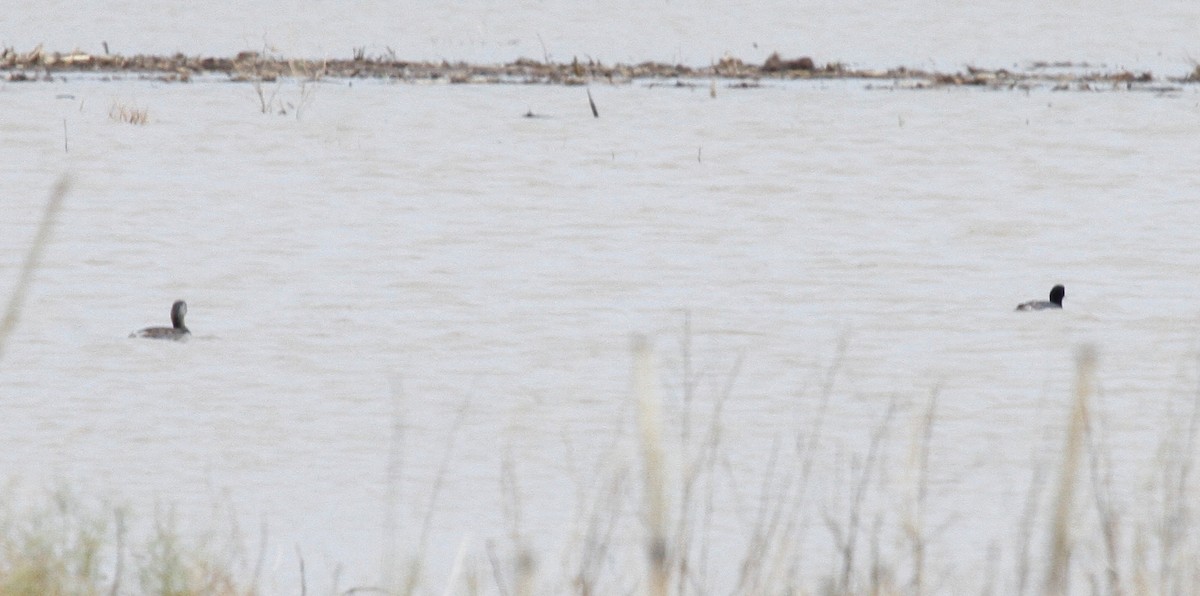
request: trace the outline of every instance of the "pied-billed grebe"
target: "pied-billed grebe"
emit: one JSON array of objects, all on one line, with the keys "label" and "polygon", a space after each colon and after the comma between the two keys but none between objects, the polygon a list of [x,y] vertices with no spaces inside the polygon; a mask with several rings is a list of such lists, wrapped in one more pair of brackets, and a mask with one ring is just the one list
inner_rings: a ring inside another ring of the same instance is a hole
[{"label": "pied-billed grebe", "polygon": [[184,323],[184,318],[187,312],[187,304],[182,300],[177,300],[172,304],[171,315],[172,327],[151,327],[140,330],[131,334],[130,337],[176,340],[185,340],[190,336],[190,332]]},{"label": "pied-billed grebe", "polygon": [[1054,309],[1061,309],[1065,291],[1064,286],[1060,285],[1055,285],[1050,292],[1049,297],[1049,301],[1030,301],[1018,305],[1016,310],[1020,311]]}]

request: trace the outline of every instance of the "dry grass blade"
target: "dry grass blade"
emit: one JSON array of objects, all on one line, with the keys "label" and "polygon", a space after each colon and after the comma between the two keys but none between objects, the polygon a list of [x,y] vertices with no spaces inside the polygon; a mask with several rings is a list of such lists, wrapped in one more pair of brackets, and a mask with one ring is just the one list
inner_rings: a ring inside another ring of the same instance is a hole
[{"label": "dry grass blade", "polygon": [[390,388],[392,411],[389,446],[387,452],[386,481],[384,497],[383,529],[384,537],[381,566],[383,585],[392,586],[397,584],[395,564],[400,550],[399,543],[400,525],[398,509],[400,504],[402,474],[404,466],[404,453],[403,449],[406,432],[403,385],[399,377],[391,379]]},{"label": "dry grass blade", "polygon": [[123,573],[125,549],[124,544],[126,529],[125,514],[124,510],[117,508],[114,513],[116,533],[115,537],[116,543],[116,560],[112,584],[110,591],[110,596],[116,596],[120,594],[121,580]]},{"label": "dry grass blade", "polygon": [[299,544],[295,546],[299,564],[300,586],[300,596],[307,596],[307,581],[304,558]]},{"label": "dry grass blade", "polygon": [[638,405],[638,419],[643,459],[646,518],[649,534],[646,546],[650,573],[648,593],[653,596],[666,596],[668,587],[667,546],[666,534],[665,457],[663,447],[663,427],[661,405],[651,347],[647,339],[639,334],[634,341],[634,390]]},{"label": "dry grass blade", "polygon": [[[1116,499],[1112,491],[1114,484],[1111,451],[1104,445],[1103,434],[1097,430],[1104,417],[1097,406],[1094,421],[1089,418],[1086,432],[1089,469],[1095,513],[1099,527],[1103,550],[1106,561],[1103,580],[1105,584],[1102,590],[1107,594],[1121,595],[1121,579],[1120,538],[1121,520],[1115,503]],[[1099,583],[1099,578],[1093,582]]]},{"label": "dry grass blade", "polygon": [[912,488],[913,492],[910,501],[909,517],[905,529],[912,544],[913,574],[910,586],[911,592],[917,594],[924,593],[926,548],[923,531],[923,517],[927,492],[927,476],[929,461],[930,445],[932,438],[936,407],[940,389],[935,387],[930,396],[923,416],[919,419],[910,459],[909,469],[916,475]]},{"label": "dry grass blade", "polygon": [[881,422],[874,432],[857,481],[853,487],[852,502],[844,534],[844,538],[838,546],[842,557],[842,568],[839,586],[839,592],[847,594],[855,593],[850,584],[854,572],[859,529],[863,514],[863,505],[867,489],[872,481],[873,473],[880,456],[880,448],[886,437],[892,417],[897,409],[897,397],[893,396]]},{"label": "dry grass blade", "polygon": [[1039,512],[1039,499],[1045,488],[1046,482],[1045,478],[1047,473],[1045,462],[1040,461],[1034,465],[1033,474],[1026,493],[1025,502],[1017,529],[1015,582],[1016,586],[1013,592],[1018,596],[1024,596],[1030,581],[1032,562],[1032,555],[1033,527]]},{"label": "dry grass blade", "polygon": [[458,437],[470,408],[471,396],[468,395],[458,409],[451,427],[448,444],[438,467],[430,493],[424,516],[419,534],[416,554],[409,567],[409,572],[400,594],[416,594],[422,581],[424,556],[429,542],[433,527],[432,523],[438,500],[448,472],[450,463]]},{"label": "dry grass blade", "polygon": [[19,318],[22,306],[33,275],[39,265],[49,239],[50,234],[63,200],[69,188],[69,177],[64,175],[55,185],[48,197],[41,221],[22,266],[5,310],[4,316],[0,323],[0,361],[2,361],[5,347],[8,339]]},{"label": "dry grass blade", "polygon": [[1076,478],[1083,449],[1088,417],[1088,405],[1096,358],[1095,349],[1091,346],[1082,346],[1077,353],[1077,373],[1075,399],[1069,419],[1058,493],[1051,528],[1049,561],[1044,592],[1049,595],[1058,595],[1067,593],[1068,567],[1071,552],[1070,533]]}]

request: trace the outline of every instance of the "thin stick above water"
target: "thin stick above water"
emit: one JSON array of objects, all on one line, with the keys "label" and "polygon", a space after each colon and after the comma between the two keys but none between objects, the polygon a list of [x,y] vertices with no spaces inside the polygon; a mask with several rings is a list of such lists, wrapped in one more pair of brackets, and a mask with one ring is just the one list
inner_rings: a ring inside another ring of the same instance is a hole
[{"label": "thin stick above water", "polygon": [[590,88],[585,91],[587,91],[587,95],[589,102],[590,107],[594,117],[598,119],[599,115],[598,110],[590,92]]}]

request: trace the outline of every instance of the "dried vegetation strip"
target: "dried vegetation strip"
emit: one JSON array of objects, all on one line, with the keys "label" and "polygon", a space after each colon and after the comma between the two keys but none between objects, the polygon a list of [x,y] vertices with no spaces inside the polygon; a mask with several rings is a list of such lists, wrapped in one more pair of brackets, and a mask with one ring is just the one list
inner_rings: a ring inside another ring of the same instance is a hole
[{"label": "dried vegetation strip", "polygon": [[740,80],[740,88],[760,80],[850,79],[886,82],[888,86],[915,88],[955,86],[975,86],[1000,89],[1050,87],[1059,90],[1176,90],[1180,85],[1200,83],[1200,66],[1178,76],[1163,76],[1087,64],[1036,62],[1019,69],[966,67],[960,71],[948,72],[897,67],[883,69],[853,68],[838,62],[818,63],[809,57],[783,58],[777,52],[758,65],[729,55],[704,68],[650,61],[636,64],[606,64],[593,60],[558,63],[523,58],[506,64],[473,64],[462,62],[403,61],[393,54],[370,56],[357,47],[349,59],[294,59],[272,54],[249,51],[230,57],[132,55],[48,52],[40,46],[26,53],[10,48],[0,50],[0,70],[8,81],[37,81],[69,73],[129,74],[173,81],[189,81],[195,75],[225,75],[235,81],[272,81],[280,77],[309,78],[373,78],[409,81],[445,81],[455,83],[500,83],[585,84],[593,80],[624,84],[636,79],[710,80],[715,78]]}]

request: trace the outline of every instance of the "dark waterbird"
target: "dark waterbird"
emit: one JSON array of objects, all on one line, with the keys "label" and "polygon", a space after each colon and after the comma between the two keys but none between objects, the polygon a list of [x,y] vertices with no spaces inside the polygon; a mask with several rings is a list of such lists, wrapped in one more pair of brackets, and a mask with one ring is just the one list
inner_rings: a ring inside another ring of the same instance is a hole
[{"label": "dark waterbird", "polygon": [[151,327],[145,328],[131,334],[130,337],[174,340],[178,341],[188,339],[190,332],[184,323],[184,318],[187,312],[187,304],[182,300],[177,300],[172,304],[171,315],[172,327]]},{"label": "dark waterbird", "polygon": [[1021,311],[1056,309],[1061,309],[1063,299],[1065,295],[1065,290],[1063,285],[1055,285],[1050,292],[1049,297],[1049,301],[1031,301],[1020,304],[1015,309]]}]

